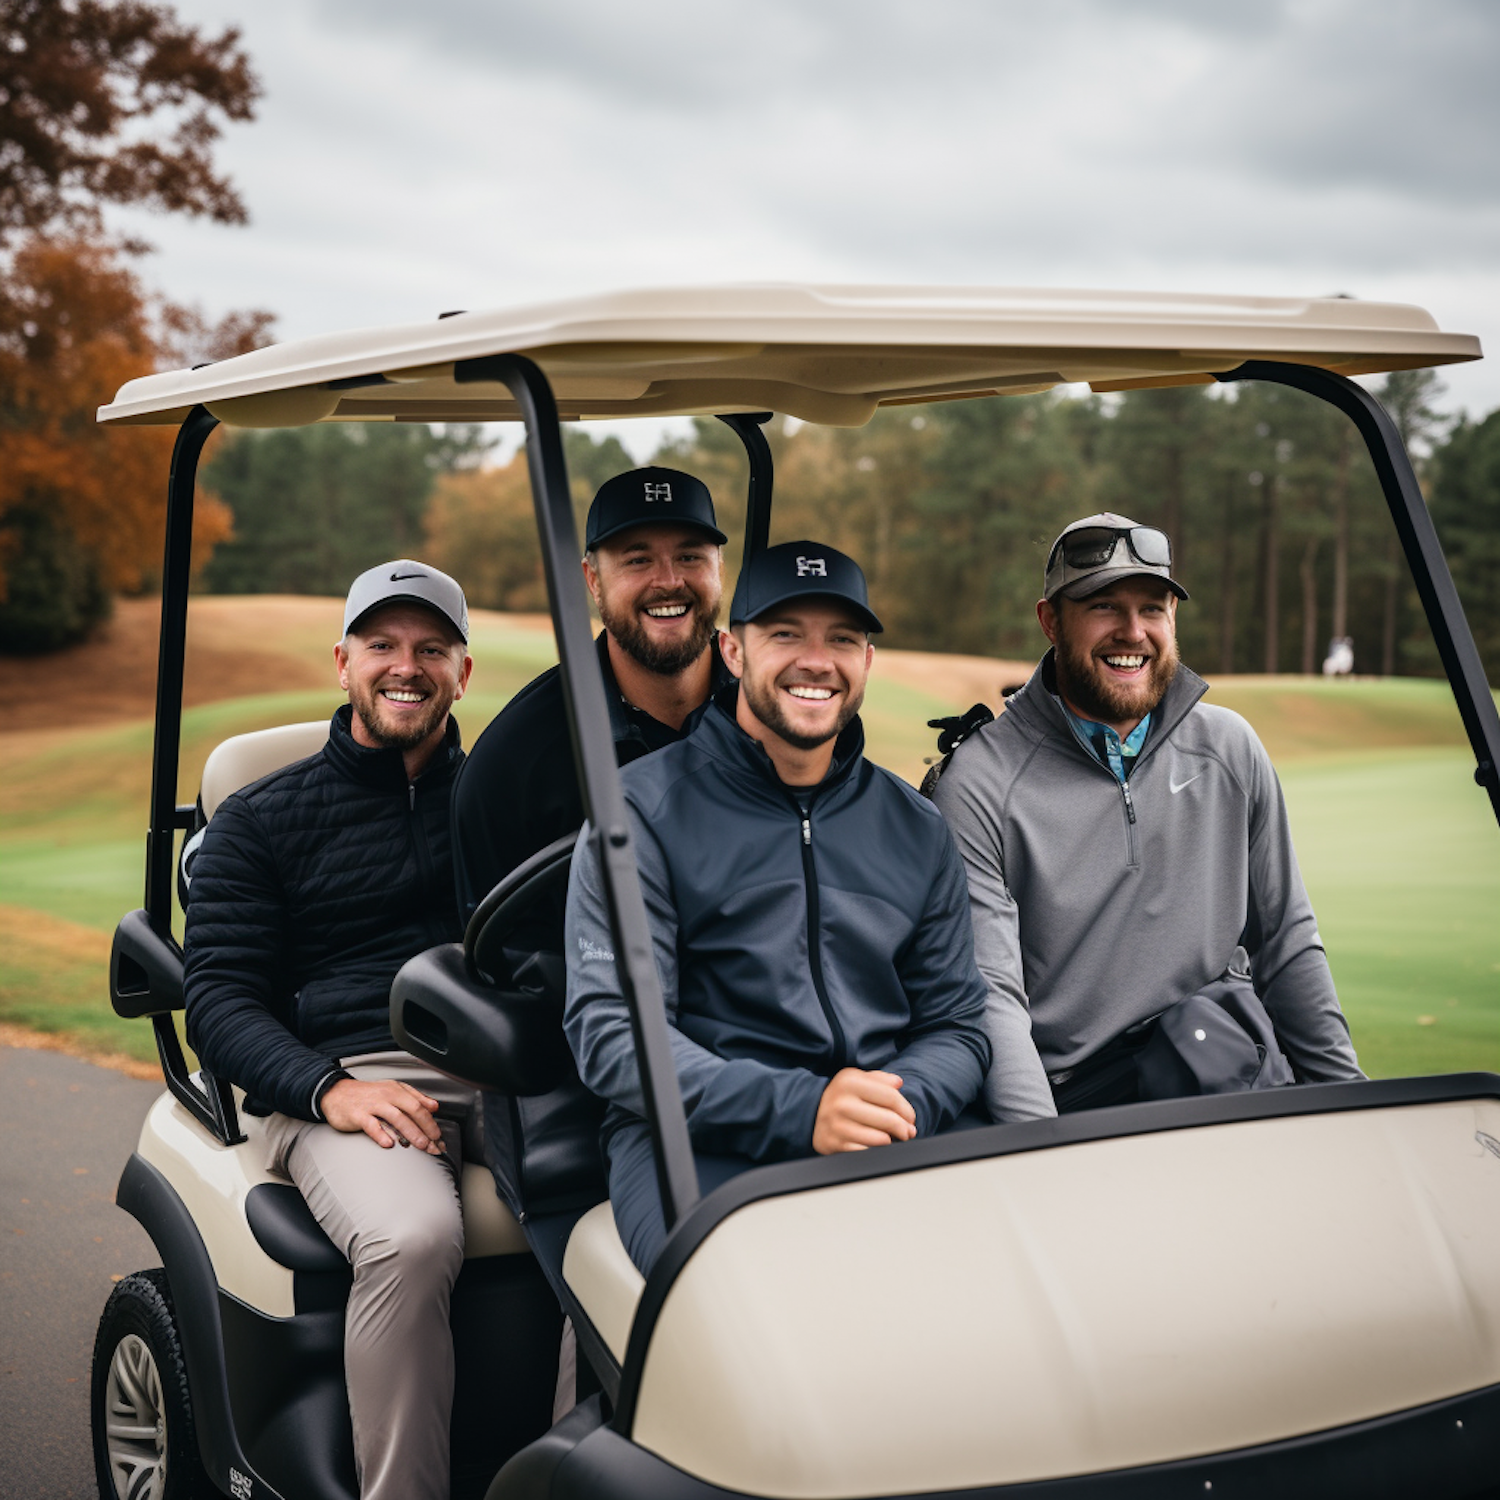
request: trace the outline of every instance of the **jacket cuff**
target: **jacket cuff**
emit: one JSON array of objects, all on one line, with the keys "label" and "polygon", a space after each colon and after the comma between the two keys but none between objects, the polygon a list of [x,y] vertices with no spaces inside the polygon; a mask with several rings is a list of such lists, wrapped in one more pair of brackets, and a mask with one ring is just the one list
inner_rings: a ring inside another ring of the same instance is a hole
[{"label": "jacket cuff", "polygon": [[351,1078],[352,1074],[342,1068],[335,1068],[328,1071],[313,1088],[310,1103],[312,1117],[316,1122],[327,1123],[321,1108],[321,1098],[338,1081]]}]

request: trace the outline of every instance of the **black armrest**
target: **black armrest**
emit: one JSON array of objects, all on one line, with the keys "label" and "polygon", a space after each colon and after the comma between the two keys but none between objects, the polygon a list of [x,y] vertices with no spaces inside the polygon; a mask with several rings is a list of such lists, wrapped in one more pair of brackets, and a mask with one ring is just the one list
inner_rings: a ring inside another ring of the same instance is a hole
[{"label": "black armrest", "polygon": [[491,987],[470,973],[460,944],[451,944],[425,951],[405,963],[392,984],[390,1011],[392,1031],[398,1044],[427,1064],[479,1087],[519,1096],[546,1094],[568,1075],[571,1060],[561,1022],[561,1006],[548,997]]},{"label": "black armrest", "polygon": [[145,909],[137,909],[127,914],[117,926],[113,940],[110,965],[110,989],[113,1008],[119,1016],[129,1019],[160,1015],[183,1008],[183,954],[174,939],[162,936],[153,926]]},{"label": "black armrest", "polygon": [[151,1018],[165,1081],[172,1094],[218,1139],[229,1146],[246,1139],[238,1125],[237,1111],[229,1084],[203,1069],[201,1087],[191,1079],[171,1013],[184,1007],[183,954],[175,939],[156,930],[144,908],[129,912],[116,927],[111,951],[110,988],[113,1008],[123,1019]]}]

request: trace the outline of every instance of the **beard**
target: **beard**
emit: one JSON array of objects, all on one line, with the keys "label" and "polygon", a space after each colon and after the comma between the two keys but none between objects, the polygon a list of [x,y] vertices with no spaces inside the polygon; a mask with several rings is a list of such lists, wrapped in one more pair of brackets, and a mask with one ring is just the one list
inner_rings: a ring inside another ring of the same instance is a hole
[{"label": "beard", "polygon": [[1058,688],[1063,698],[1086,717],[1102,723],[1113,723],[1142,718],[1156,709],[1176,674],[1180,661],[1176,638],[1172,637],[1168,650],[1149,660],[1140,679],[1130,683],[1120,683],[1106,675],[1106,670],[1090,653],[1079,648],[1059,624],[1055,650],[1055,666]]},{"label": "beard", "polygon": [[[607,599],[601,598],[598,604],[601,620],[609,634],[630,657],[648,672],[667,677],[677,676],[698,661],[714,639],[717,629],[718,599],[709,602],[689,588],[633,602],[624,609],[616,609]],[[639,612],[651,607],[681,603],[688,605],[692,628],[687,636],[676,642],[659,642],[653,639],[639,617]]]},{"label": "beard", "polygon": [[861,710],[865,688],[845,693],[843,704],[831,728],[826,732],[810,735],[794,727],[786,715],[774,682],[767,683],[753,673],[748,667],[739,685],[755,718],[785,742],[803,751],[811,751],[837,737]]},{"label": "beard", "polygon": [[378,690],[358,689],[351,686],[350,693],[351,706],[372,741],[379,746],[403,751],[415,748],[431,736],[443,721],[451,706],[452,700],[435,691],[422,706],[422,713],[405,717],[396,723],[388,717]]}]

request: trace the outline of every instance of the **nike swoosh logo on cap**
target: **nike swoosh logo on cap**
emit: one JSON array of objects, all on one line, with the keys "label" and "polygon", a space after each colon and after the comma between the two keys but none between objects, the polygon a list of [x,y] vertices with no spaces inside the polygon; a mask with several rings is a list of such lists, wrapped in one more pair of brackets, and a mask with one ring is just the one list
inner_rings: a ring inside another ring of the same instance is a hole
[{"label": "nike swoosh logo on cap", "polygon": [[1197,773],[1199,774],[1180,783],[1171,778],[1169,785],[1171,794],[1175,795],[1193,782],[1200,778],[1202,773]]},{"label": "nike swoosh logo on cap", "polygon": [[429,576],[424,573],[417,572],[417,573],[404,574],[394,573],[390,576],[390,581],[398,581],[412,579],[425,578]]}]

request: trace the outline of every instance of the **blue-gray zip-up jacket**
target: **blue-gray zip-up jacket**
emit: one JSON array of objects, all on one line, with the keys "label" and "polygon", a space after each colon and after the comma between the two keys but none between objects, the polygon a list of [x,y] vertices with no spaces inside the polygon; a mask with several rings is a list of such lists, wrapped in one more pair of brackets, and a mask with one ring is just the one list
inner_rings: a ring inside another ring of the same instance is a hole
[{"label": "blue-gray zip-up jacket", "polygon": [[1124,783],[1095,756],[1055,695],[1050,651],[1026,686],[1009,699],[1004,713],[958,745],[930,793],[951,827],[967,868],[978,962],[991,991],[986,1020],[995,1056],[985,1095],[996,1120],[1053,1115],[1047,1074],[1073,1069],[1131,1026],[1192,995],[1225,973],[1240,946],[1249,952],[1253,981],[1300,1082],[1362,1078],[1292,845],[1285,804],[1270,758],[1248,722],[1228,708],[1203,704],[1207,683],[1180,667],[1153,716],[1147,739]]},{"label": "blue-gray zip-up jacket", "polygon": [[[845,1065],[899,1073],[921,1137],[945,1128],[978,1095],[991,1055],[983,1023],[986,989],[975,964],[964,870],[943,819],[912,788],[863,758],[863,733],[857,720],[841,734],[829,773],[814,791],[806,817],[762,748],[734,722],[734,686],[716,700],[692,737],[623,768],[621,774],[691,1138],[697,1150],[767,1161],[809,1155],[817,1108],[829,1078]],[[586,829],[574,860],[567,906],[568,992],[565,1025],[584,1082],[612,1104],[604,1135],[644,1112],[634,1048],[616,966],[600,869]]]}]

